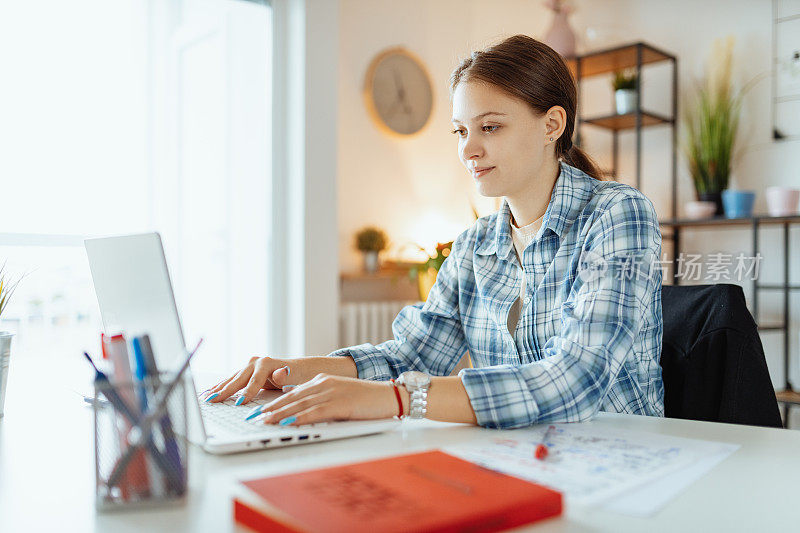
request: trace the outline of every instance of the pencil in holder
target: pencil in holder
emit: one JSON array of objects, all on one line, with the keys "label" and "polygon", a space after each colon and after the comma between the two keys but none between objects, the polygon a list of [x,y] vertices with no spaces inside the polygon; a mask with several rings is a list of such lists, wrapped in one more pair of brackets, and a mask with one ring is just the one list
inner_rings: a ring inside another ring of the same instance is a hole
[{"label": "pencil in holder", "polygon": [[100,381],[95,382],[94,420],[96,491],[96,508],[101,511],[139,506],[159,505],[182,500],[187,492],[188,467],[186,433],[187,427],[186,404],[183,381],[179,381],[171,391],[167,390],[173,376],[162,374],[128,382]]}]

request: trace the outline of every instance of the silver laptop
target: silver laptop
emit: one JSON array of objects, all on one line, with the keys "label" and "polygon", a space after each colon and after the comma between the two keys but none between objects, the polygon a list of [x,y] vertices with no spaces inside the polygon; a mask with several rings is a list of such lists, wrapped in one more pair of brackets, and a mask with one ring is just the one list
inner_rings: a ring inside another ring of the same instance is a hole
[{"label": "silver laptop", "polygon": [[[185,343],[160,236],[157,232],[144,234],[84,240],[104,328],[108,331],[124,331],[128,336],[148,333],[159,370],[176,370],[185,351]],[[191,373],[187,372],[186,382],[189,435],[189,440],[211,453],[221,454],[306,443],[378,433],[394,428],[399,423],[394,420],[335,422],[293,427],[265,425],[256,420],[245,421],[246,415],[258,404],[265,404],[280,395],[279,391],[261,391],[257,398],[243,406],[235,406],[236,394],[224,402],[209,404],[198,398]]]}]

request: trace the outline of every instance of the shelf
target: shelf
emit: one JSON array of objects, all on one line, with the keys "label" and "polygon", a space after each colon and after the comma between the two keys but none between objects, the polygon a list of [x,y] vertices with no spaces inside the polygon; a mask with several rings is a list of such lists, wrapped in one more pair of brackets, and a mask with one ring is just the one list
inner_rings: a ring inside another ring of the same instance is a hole
[{"label": "shelf", "polygon": [[661,226],[676,227],[692,226],[747,225],[752,225],[755,221],[760,225],[771,224],[794,223],[800,223],[800,215],[777,217],[766,215],[756,215],[751,217],[733,218],[717,217],[702,219],[673,219],[660,221]]},{"label": "shelf", "polygon": [[[582,118],[580,122],[616,131],[636,128],[636,113],[628,113],[626,114],[616,114],[605,116],[590,118]],[[641,121],[643,127],[673,124],[673,119],[650,112],[641,111]]]},{"label": "shelf", "polygon": [[781,284],[757,284],[756,288],[762,290],[778,290],[783,291],[784,289],[789,290],[800,290],[800,286],[796,285],[789,285],[785,287]]},{"label": "shelf", "polygon": [[622,46],[589,53],[578,57],[566,58],[566,63],[572,74],[577,77],[577,63],[580,59],[581,67],[580,77],[584,78],[613,72],[635,67],[637,63],[637,47],[642,47],[642,65],[676,59],[672,56],[645,43],[638,42]]},{"label": "shelf", "polygon": [[785,329],[784,325],[780,324],[766,324],[762,325],[758,325],[757,328],[760,331],[782,331]]},{"label": "shelf", "polygon": [[340,279],[349,281],[352,280],[362,281],[379,280],[390,280],[408,278],[409,274],[408,271],[391,271],[382,269],[375,273],[359,272],[344,272],[340,273]]},{"label": "shelf", "polygon": [[784,391],[776,391],[776,397],[777,401],[781,403],[796,404],[800,404],[800,392],[789,390]]},{"label": "shelf", "polygon": [[349,272],[340,272],[340,280],[353,280],[362,281],[379,280],[403,278],[409,278],[409,271],[416,266],[416,263],[386,260],[382,261],[378,271],[373,273],[368,273],[363,271]]},{"label": "shelf", "polygon": [[417,281],[410,279],[408,269],[386,262],[378,272],[372,274],[361,272],[346,272],[340,273],[340,303],[374,301],[410,301],[419,299],[419,291]]}]

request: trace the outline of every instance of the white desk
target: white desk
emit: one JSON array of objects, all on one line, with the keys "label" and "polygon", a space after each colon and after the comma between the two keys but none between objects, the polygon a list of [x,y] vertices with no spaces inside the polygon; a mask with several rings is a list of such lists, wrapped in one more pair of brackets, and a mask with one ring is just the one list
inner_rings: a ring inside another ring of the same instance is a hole
[{"label": "white desk", "polygon": [[[52,388],[51,392],[32,386],[43,363],[21,360],[12,360],[5,418],[0,419],[0,531],[112,531],[116,533],[148,531],[235,531],[229,489],[237,480],[423,450],[496,435],[496,431],[472,427],[431,422],[412,424],[404,431],[372,436],[221,457],[207,455],[193,447],[190,452],[190,492],[185,504],[169,508],[96,514],[94,507],[92,412],[68,385],[76,379],[88,385],[91,375],[77,356],[68,363],[54,366],[43,376]],[[557,531],[780,531],[800,530],[800,432],[794,431],[621,415],[602,414],[590,423],[606,427],[629,428],[687,437],[737,443],[743,447],[675,499],[651,519],[638,519],[601,510],[567,508],[563,517],[531,526],[529,530],[546,532]]]}]

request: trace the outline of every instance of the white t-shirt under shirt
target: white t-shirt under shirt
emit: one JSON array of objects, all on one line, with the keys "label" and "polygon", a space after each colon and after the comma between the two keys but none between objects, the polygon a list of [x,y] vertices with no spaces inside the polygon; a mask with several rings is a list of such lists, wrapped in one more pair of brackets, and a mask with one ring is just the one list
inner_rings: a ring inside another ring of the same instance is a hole
[{"label": "white t-shirt under shirt", "polygon": [[[540,218],[525,226],[520,228],[516,227],[513,216],[510,223],[512,239],[521,266],[523,264],[522,255],[524,250],[527,246],[535,237],[541,226],[544,214]],[[525,302],[526,286],[526,278],[525,273],[523,270],[520,296],[513,305],[509,313],[507,327],[513,337],[520,316],[521,310]]]}]

